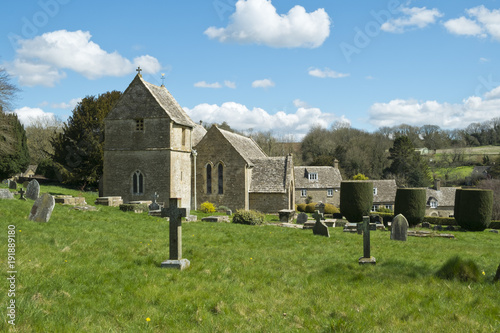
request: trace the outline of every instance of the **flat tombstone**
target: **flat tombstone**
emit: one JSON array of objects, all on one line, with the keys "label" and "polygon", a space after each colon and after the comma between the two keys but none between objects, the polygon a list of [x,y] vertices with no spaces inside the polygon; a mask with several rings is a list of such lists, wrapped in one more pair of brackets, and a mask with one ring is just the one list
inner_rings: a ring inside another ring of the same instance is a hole
[{"label": "flat tombstone", "polygon": [[322,222],[323,216],[323,214],[318,211],[317,210],[313,216],[316,220],[316,222],[313,228],[313,234],[316,235],[320,235],[328,237],[330,237],[328,228],[324,222]]},{"label": "flat tombstone", "polygon": [[10,181],[9,185],[9,189],[15,189],[16,191],[17,187],[17,182],[15,181]]},{"label": "flat tombstone", "polygon": [[409,225],[407,219],[401,214],[399,214],[392,220],[390,240],[396,240],[405,241],[407,240],[408,228]]},{"label": "flat tombstone", "polygon": [[45,192],[42,196],[35,200],[34,204],[29,215],[29,219],[36,222],[48,222],[50,218],[55,205],[55,201],[53,196]]},{"label": "flat tombstone", "polygon": [[40,191],[40,186],[37,180],[31,180],[26,188],[26,198],[33,200],[35,200],[39,197]]},{"label": "flat tombstone", "polygon": [[14,197],[13,193],[8,190],[9,189],[0,189],[0,199],[14,199]]},{"label": "flat tombstone", "polygon": [[308,215],[306,213],[302,212],[298,214],[297,219],[297,224],[304,224],[308,219]]}]

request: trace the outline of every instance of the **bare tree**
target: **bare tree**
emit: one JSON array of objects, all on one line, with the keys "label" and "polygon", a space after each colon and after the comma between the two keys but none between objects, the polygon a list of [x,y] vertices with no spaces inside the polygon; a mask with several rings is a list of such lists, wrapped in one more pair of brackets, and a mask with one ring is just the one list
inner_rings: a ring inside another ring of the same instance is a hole
[{"label": "bare tree", "polygon": [[30,153],[31,161],[33,164],[37,164],[46,159],[49,159],[54,153],[54,149],[52,145],[52,141],[58,133],[62,133],[62,128],[63,122],[57,118],[52,118],[40,117],[33,120],[32,121],[30,126],[26,128],[27,142]]},{"label": "bare tree", "polygon": [[16,94],[19,90],[17,87],[10,82],[10,77],[4,68],[0,68],[0,112],[4,112],[7,110],[12,110],[13,102],[15,98]]}]

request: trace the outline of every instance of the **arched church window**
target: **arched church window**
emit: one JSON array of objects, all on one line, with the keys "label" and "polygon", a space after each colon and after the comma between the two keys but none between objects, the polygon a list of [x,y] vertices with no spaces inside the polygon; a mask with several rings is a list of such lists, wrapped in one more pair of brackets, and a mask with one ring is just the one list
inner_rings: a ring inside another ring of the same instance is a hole
[{"label": "arched church window", "polygon": [[211,194],[212,192],[212,169],[210,164],[209,163],[206,167],[206,180],[207,190],[207,194]]},{"label": "arched church window", "polygon": [[222,164],[223,163],[219,163],[218,168],[218,194],[223,194],[223,179],[224,175],[223,174],[224,170],[223,170],[224,168]]},{"label": "arched church window", "polygon": [[139,171],[135,171],[132,177],[132,188],[133,194],[137,195],[142,194],[145,192],[143,191],[144,185],[144,178],[143,174]]}]

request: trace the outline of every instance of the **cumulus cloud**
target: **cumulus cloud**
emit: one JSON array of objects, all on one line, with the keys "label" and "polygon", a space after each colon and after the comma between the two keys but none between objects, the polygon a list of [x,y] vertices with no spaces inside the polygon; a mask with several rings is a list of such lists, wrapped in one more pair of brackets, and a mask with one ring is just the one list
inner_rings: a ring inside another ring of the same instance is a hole
[{"label": "cumulus cloud", "polygon": [[346,73],[339,73],[328,68],[323,69],[323,70],[316,68],[311,68],[308,70],[308,74],[315,77],[324,78],[342,78],[350,76],[350,74]]},{"label": "cumulus cloud", "polygon": [[431,9],[427,9],[426,7],[418,8],[420,7],[413,7],[411,8],[402,6],[398,9],[404,16],[397,18],[392,18],[386,22],[381,25],[381,30],[388,32],[397,33],[401,33],[408,29],[417,28],[424,28],[430,24],[435,23],[437,18],[444,16],[439,10],[435,8]]},{"label": "cumulus cloud", "polygon": [[463,16],[459,18],[449,20],[444,23],[445,28],[451,33],[459,35],[485,37],[489,35],[495,39],[500,41],[500,10],[498,9],[490,10],[482,5],[466,10],[466,13],[470,18]]},{"label": "cumulus cloud", "polygon": [[257,131],[271,131],[282,134],[294,134],[297,138],[301,138],[308,132],[311,127],[318,125],[325,128],[330,127],[333,122],[337,120],[347,121],[344,116],[339,118],[332,114],[322,112],[319,108],[305,107],[305,103],[299,100],[295,100],[294,103],[298,107],[294,113],[286,113],[282,111],[272,114],[261,108],[256,108],[250,109],[244,105],[234,102],[226,102],[221,105],[211,104],[200,104],[191,109],[183,108],[195,122],[201,120],[208,123],[219,123],[226,121],[232,128],[242,131],[252,128]]},{"label": "cumulus cloud", "polygon": [[20,108],[13,111],[17,116],[20,122],[26,127],[28,127],[37,121],[45,122],[49,122],[51,123],[56,121],[55,115],[52,113],[45,112],[40,108],[33,108],[25,106],[25,107]]},{"label": "cumulus cloud", "polygon": [[225,86],[232,89],[236,89],[236,83],[231,81],[225,80],[224,83]]},{"label": "cumulus cloud", "polygon": [[12,76],[17,76],[21,85],[28,86],[42,85],[47,86],[53,86],[66,76],[65,69],[74,71],[90,79],[95,79],[105,76],[120,76],[132,73],[139,65],[147,73],[153,74],[159,71],[161,66],[157,59],[148,55],[138,56],[131,61],[121,56],[117,51],[110,53],[104,50],[97,44],[92,41],[90,32],[81,30],[75,31],[60,30],[43,34],[32,39],[19,40],[19,47],[16,51],[16,56],[13,62],[4,65]]},{"label": "cumulus cloud", "polygon": [[52,108],[61,109],[71,109],[75,108],[78,103],[82,101],[82,98],[73,98],[75,99],[71,99],[68,103],[64,102],[58,103],[52,103],[51,106]]},{"label": "cumulus cloud", "polygon": [[296,5],[286,14],[278,14],[270,0],[239,0],[236,4],[236,11],[231,15],[229,25],[224,28],[209,27],[204,33],[210,38],[219,40],[221,42],[234,42],[246,44],[252,43],[265,45],[278,48],[293,48],[298,47],[315,48],[321,46],[330,33],[330,19],[323,7],[313,12],[307,13],[303,6]]},{"label": "cumulus cloud", "polygon": [[465,99],[460,103],[440,103],[436,101],[423,101],[395,99],[387,103],[376,103],[372,105],[369,111],[369,122],[376,127],[391,126],[395,126],[404,123],[411,125],[419,126],[428,124],[437,125],[443,128],[462,128],[474,122],[483,122],[496,117],[500,117],[500,86],[484,94],[484,98],[477,96],[471,96]]},{"label": "cumulus cloud", "polygon": [[268,79],[263,79],[261,80],[256,80],[252,82],[252,87],[255,88],[261,88],[274,87],[275,85],[275,84],[272,80]]}]

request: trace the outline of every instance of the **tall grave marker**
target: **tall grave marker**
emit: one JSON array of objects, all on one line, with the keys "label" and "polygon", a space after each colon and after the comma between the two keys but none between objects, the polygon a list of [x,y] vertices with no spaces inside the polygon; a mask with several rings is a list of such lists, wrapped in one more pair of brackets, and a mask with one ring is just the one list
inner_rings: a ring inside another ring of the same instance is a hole
[{"label": "tall grave marker", "polygon": [[370,255],[370,217],[368,216],[363,216],[363,255],[364,256],[359,259],[359,263],[360,265],[365,264],[371,264],[375,265],[376,263],[376,259]]},{"label": "tall grave marker", "polygon": [[180,199],[176,198],[169,198],[169,208],[163,208],[161,212],[161,217],[169,217],[169,259],[161,263],[161,268],[173,268],[182,270],[190,266],[190,261],[186,259],[182,259],[182,225],[181,227],[182,217],[187,217],[187,210],[184,208],[179,208],[180,203]]}]

